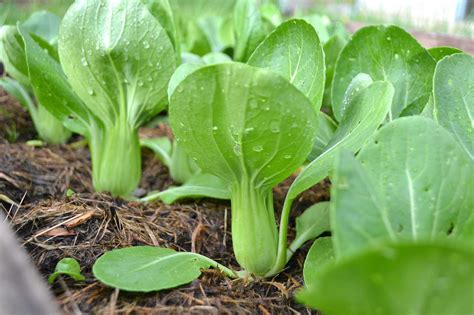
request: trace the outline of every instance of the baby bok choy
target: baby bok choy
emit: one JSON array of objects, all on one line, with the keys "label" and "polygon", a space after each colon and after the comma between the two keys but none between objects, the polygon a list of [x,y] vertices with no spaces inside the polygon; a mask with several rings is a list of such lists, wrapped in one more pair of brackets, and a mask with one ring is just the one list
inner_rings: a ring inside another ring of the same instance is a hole
[{"label": "baby bok choy", "polygon": [[91,153],[94,186],[97,191],[106,191],[118,196],[127,196],[135,190],[139,182],[141,174],[141,160],[138,130],[140,126],[167,106],[167,84],[176,66],[176,57],[172,42],[159,22],[139,0],[120,0],[116,1],[94,0],[81,0],[75,2],[68,10],[61,24],[58,47],[61,65],[44,53],[28,34],[22,32],[25,45],[30,77],[35,91],[42,104],[57,117],[66,122],[71,129],[85,136],[88,140]]},{"label": "baby bok choy", "polygon": [[298,294],[298,300],[327,314],[469,314],[472,310],[471,292],[474,288],[474,254],[472,243],[474,220],[474,199],[471,193],[474,185],[473,164],[453,135],[430,119],[419,117],[407,117],[395,120],[380,129],[362,149],[356,158],[344,151],[338,156],[332,181],[330,209],[332,237],[318,239],[313,245],[305,262],[304,271],[305,289]]},{"label": "baby bok choy", "polygon": [[[170,83],[170,121],[176,140],[204,173],[212,174],[229,186],[232,211],[232,236],[235,255],[243,271],[231,274],[216,263],[210,264],[195,255],[189,258],[188,253],[167,253],[165,260],[160,248],[138,247],[115,250],[98,259],[94,267],[94,274],[102,282],[125,290],[146,291],[172,287],[189,282],[199,275],[202,264],[217,267],[229,276],[272,276],[281,271],[297,249],[329,228],[327,206],[310,207],[297,219],[295,239],[288,248],[287,231],[292,201],[302,192],[326,177],[333,168],[333,161],[342,147],[356,152],[385,119],[395,91],[389,82],[373,81],[366,73],[356,76],[346,94],[347,107],[336,130],[326,136],[331,138],[315,159],[298,176],[287,197],[278,229],[275,217],[272,196],[272,188],[297,170],[305,160],[312,148],[319,130],[318,124],[324,88],[324,57],[319,40],[313,28],[304,21],[292,20],[282,24],[263,41],[249,59],[249,65],[237,63],[225,63],[187,69],[179,68]],[[151,285],[147,278],[157,279],[168,273],[180,273],[184,267],[169,261],[186,262],[188,258],[200,263],[190,266],[196,276],[171,282],[158,280]],[[134,279],[132,283],[124,279]]]},{"label": "baby bok choy", "polygon": [[[6,25],[0,28],[0,61],[4,64],[6,72],[10,77],[5,76],[0,78],[0,86],[8,93],[17,99],[17,100],[29,113],[39,137],[48,143],[54,144],[58,144],[66,142],[72,133],[62,125],[64,124],[54,116],[39,102],[35,99],[28,73],[28,69],[24,44],[20,34],[16,26]],[[45,50],[44,54],[48,54],[52,58],[58,58],[56,49],[47,42],[38,36],[32,35],[35,41]]]}]

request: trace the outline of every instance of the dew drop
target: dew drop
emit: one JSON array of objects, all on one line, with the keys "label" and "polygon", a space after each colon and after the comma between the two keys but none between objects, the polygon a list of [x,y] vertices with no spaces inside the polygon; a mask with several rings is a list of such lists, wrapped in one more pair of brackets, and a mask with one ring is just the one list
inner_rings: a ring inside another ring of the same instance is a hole
[{"label": "dew drop", "polygon": [[89,66],[88,65],[88,63],[85,57],[82,57],[81,60],[81,64],[85,67]]},{"label": "dew drop", "polygon": [[264,151],[263,150],[263,146],[259,145],[253,147],[253,151],[258,152]]},{"label": "dew drop", "polygon": [[286,155],[285,154],[284,159],[291,159],[292,157],[292,155]]},{"label": "dew drop", "polygon": [[140,80],[138,80],[137,83],[138,86],[141,87],[144,85],[144,82]]},{"label": "dew drop", "polygon": [[213,129],[215,131],[219,130],[218,129],[218,126],[213,126],[212,130]]},{"label": "dew drop", "polygon": [[143,41],[143,45],[145,49],[149,49],[150,47],[150,43],[149,45],[148,41]]},{"label": "dew drop", "polygon": [[280,132],[279,123],[280,122],[274,121],[272,123],[271,121],[270,128],[272,133],[278,133]]}]

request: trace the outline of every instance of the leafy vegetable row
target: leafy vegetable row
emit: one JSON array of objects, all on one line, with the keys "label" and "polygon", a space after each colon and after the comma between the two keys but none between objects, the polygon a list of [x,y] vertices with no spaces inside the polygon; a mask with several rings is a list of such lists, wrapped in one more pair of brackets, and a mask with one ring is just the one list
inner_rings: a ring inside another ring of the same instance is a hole
[{"label": "leafy vegetable row", "polygon": [[[237,271],[199,254],[152,247],[137,247],[114,250],[102,256],[94,266],[94,274],[103,283],[129,291],[151,291],[175,287],[198,278],[202,269],[217,268],[230,277],[270,277],[282,271],[295,252],[305,243],[316,239],[305,262],[305,288],[298,296],[299,301],[330,314],[399,314],[410,313],[431,314],[441,309],[446,313],[466,313],[472,305],[468,292],[473,289],[473,249],[468,245],[473,236],[474,184],[474,58],[453,48],[424,49],[410,34],[395,26],[371,26],[361,29],[349,40],[341,28],[314,15],[285,21],[273,3],[243,0],[226,2],[204,1],[130,0],[126,1],[78,0],[69,8],[59,30],[58,51],[21,25],[2,28],[2,58],[11,76],[31,89],[41,107],[71,131],[84,135],[90,145],[95,189],[129,198],[139,183],[141,168],[141,145],[152,149],[169,169],[173,180],[184,185],[148,195],[142,201],[161,200],[170,203],[182,198],[207,197],[231,200],[233,249],[241,270]],[[332,180],[331,201],[313,205],[296,218],[296,237],[288,242],[289,215],[298,196],[328,176]],[[167,108],[174,139],[138,139],[138,128]],[[272,188],[296,173],[282,209],[274,209]],[[457,296],[455,303],[447,300],[453,290]],[[275,210],[281,211],[280,222],[276,222]],[[324,232],[331,232],[331,237],[317,238]],[[417,284],[417,294],[406,293]],[[402,301],[393,299],[403,293]],[[440,268],[441,262],[451,268]]]}]

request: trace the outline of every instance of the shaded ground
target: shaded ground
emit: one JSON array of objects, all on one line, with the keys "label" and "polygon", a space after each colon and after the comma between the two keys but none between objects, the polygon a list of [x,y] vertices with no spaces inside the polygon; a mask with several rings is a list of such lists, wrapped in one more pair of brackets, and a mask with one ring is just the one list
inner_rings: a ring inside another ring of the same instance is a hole
[{"label": "shaded ground", "polygon": [[[227,279],[216,270],[206,271],[200,279],[178,289],[149,294],[132,294],[105,287],[94,279],[91,272],[92,263],[104,252],[115,248],[138,245],[164,246],[178,250],[194,251],[208,256],[228,266],[238,268],[232,253],[230,229],[230,207],[228,202],[217,202],[210,200],[191,201],[169,206],[157,202],[146,204],[117,200],[103,194],[93,194],[90,178],[90,164],[88,150],[76,144],[38,148],[19,143],[9,145],[5,135],[5,126],[13,124],[21,127],[20,131],[32,129],[22,109],[8,97],[1,96],[0,108],[8,108],[11,115],[7,117],[0,113],[0,120],[8,124],[0,124],[0,192],[17,203],[1,202],[0,208],[8,217],[17,234],[44,278],[53,272],[56,263],[63,257],[74,257],[79,261],[87,280],[81,284],[65,278],[51,286],[59,304],[66,313],[129,314],[181,313],[198,314],[220,314],[249,313],[272,314],[311,313],[307,309],[294,302],[293,295],[302,284],[302,267],[308,247],[300,251],[291,261],[287,269],[275,278],[249,282]],[[165,188],[172,184],[165,167],[155,160],[150,152],[144,151],[144,174],[140,187],[146,191]],[[316,187],[302,196],[296,206],[297,212],[314,203],[328,198],[328,183]],[[291,179],[275,189],[276,208],[279,209]],[[147,134],[166,134],[166,128],[143,130]],[[35,137],[29,131],[24,133],[27,140]],[[76,193],[66,198],[68,188]]]}]

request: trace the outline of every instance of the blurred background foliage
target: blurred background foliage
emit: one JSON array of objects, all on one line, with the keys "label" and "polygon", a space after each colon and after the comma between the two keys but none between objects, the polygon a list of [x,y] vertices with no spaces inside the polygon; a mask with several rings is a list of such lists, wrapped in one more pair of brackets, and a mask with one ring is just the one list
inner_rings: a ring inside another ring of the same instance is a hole
[{"label": "blurred background foliage", "polygon": [[[340,20],[346,23],[353,22],[358,22],[371,24],[380,23],[396,24],[408,29],[459,36],[463,37],[474,38],[474,0],[411,0],[415,4],[426,2],[426,6],[438,6],[442,3],[454,7],[463,7],[463,12],[460,17],[455,20],[450,19],[442,20],[438,18],[428,19],[418,19],[415,14],[411,14],[410,9],[402,8],[404,1],[398,0],[271,0],[279,3],[288,12],[304,12],[309,15],[313,13],[326,15],[333,19]],[[18,21],[23,21],[34,12],[40,10],[46,10],[62,16],[69,6],[74,0],[1,0],[0,7],[0,24],[14,24]],[[385,6],[391,7],[400,4],[399,14],[385,11]],[[372,10],[367,10],[367,3],[376,3],[368,6],[377,6]],[[169,0],[171,2],[184,0]]]}]

